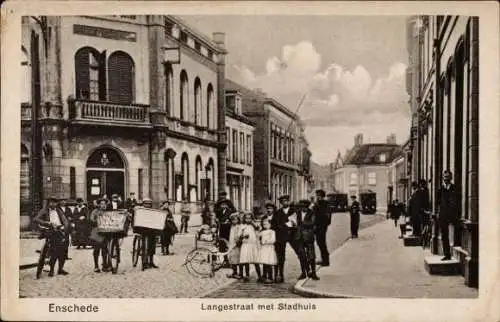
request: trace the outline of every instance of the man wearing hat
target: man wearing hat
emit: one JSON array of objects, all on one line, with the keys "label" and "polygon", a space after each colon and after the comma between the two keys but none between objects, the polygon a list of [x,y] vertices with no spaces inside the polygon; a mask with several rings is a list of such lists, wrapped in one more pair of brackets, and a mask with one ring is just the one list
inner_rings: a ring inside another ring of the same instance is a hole
[{"label": "man wearing hat", "polygon": [[89,213],[88,209],[83,202],[83,198],[77,198],[76,200],[77,204],[73,212],[73,221],[75,225],[75,230],[73,242],[77,247],[78,250],[82,247],[85,248],[88,243],[88,237],[90,233],[89,217]]},{"label": "man wearing hat", "polygon": [[[64,234],[52,234],[49,236],[50,240],[50,250],[49,248],[50,260],[49,264],[50,266],[49,277],[54,276],[54,271],[56,260],[58,263],[58,275],[65,275],[69,274],[64,269],[64,265],[66,260],[68,243],[67,244],[69,227],[69,222],[63,212],[58,206],[56,197],[50,197],[47,201],[47,206],[40,210],[34,220],[35,223],[43,225],[49,225],[54,228],[58,228],[63,229]],[[40,279],[40,276],[36,277]]]},{"label": "man wearing hat", "polygon": [[67,236],[66,243],[67,241],[66,254],[66,259],[70,259],[68,254],[71,236],[73,232],[74,226],[75,225],[73,221],[73,212],[69,205],[68,204],[68,200],[63,198],[59,200],[59,207],[62,212],[67,219],[69,224],[69,228],[67,231]]},{"label": "man wearing hat", "polygon": [[[438,222],[442,243],[444,256],[441,260],[451,260],[451,252],[449,238],[449,227],[451,224],[455,228],[458,224],[460,215],[459,208],[460,196],[455,185],[452,182],[452,178],[453,174],[450,170],[446,170],[443,174],[443,181],[442,186],[437,190],[438,210]],[[458,236],[455,233],[455,238]]]},{"label": "man wearing hat", "polygon": [[[154,230],[146,230],[141,233],[143,239],[142,241],[144,245],[144,242],[146,246],[146,250],[148,257],[148,261],[144,268],[159,268],[154,262],[154,256],[156,252],[157,235]],[[153,208],[153,201],[149,198],[145,197],[142,202],[142,206],[145,208]]]},{"label": "man wearing hat", "polygon": [[351,237],[354,238],[358,238],[358,234],[360,219],[360,205],[355,195],[352,195],[351,198],[352,202],[350,207],[349,209],[350,215],[350,219]]},{"label": "man wearing hat", "polygon": [[120,198],[118,194],[113,194],[111,197],[111,202],[109,202],[108,207],[108,209],[109,211],[114,210],[118,210],[123,209],[123,203]]},{"label": "man wearing hat", "polygon": [[314,280],[319,280],[319,278],[316,274],[316,267],[315,244],[314,246],[316,225],[317,219],[315,213],[310,208],[311,201],[305,199],[300,201],[299,202],[299,209],[297,212],[297,230],[296,235],[297,243],[300,249],[298,255],[300,260],[304,263],[300,268],[303,268],[302,273],[299,279],[303,279],[307,276]]},{"label": "man wearing hat", "polygon": [[321,255],[321,260],[320,264],[323,266],[329,266],[329,253],[327,247],[326,237],[328,228],[331,222],[331,215],[329,203],[324,199],[326,194],[324,190],[319,189],[315,191],[316,197],[316,202],[313,207],[313,211],[315,216],[316,223],[316,229],[315,233],[316,241],[318,245]]}]

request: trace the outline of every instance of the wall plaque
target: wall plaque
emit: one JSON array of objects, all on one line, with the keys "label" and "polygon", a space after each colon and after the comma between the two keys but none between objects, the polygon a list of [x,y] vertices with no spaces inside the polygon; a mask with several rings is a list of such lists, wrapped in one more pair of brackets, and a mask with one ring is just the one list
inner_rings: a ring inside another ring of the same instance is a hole
[{"label": "wall plaque", "polygon": [[73,30],[74,34],[84,35],[88,36],[104,38],[116,40],[135,42],[137,41],[136,34],[135,32],[131,32],[127,31],[111,29],[99,27],[85,25],[73,24]]}]

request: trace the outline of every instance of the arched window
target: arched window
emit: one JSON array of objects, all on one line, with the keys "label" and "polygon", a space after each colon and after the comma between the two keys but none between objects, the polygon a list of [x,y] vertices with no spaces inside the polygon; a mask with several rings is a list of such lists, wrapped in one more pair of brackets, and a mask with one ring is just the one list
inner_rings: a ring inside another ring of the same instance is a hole
[{"label": "arched window", "polygon": [[188,103],[189,93],[188,82],[188,78],[187,74],[185,70],[182,70],[180,74],[180,119],[183,120],[187,120],[189,119],[188,112]]},{"label": "arched window", "polygon": [[193,114],[194,118],[194,124],[199,125],[201,125],[201,113],[200,115],[201,109],[202,100],[201,97],[201,82],[198,76],[195,80],[194,87],[194,110]]},{"label": "arched window", "polygon": [[176,153],[175,151],[171,149],[167,149],[164,156],[165,162],[166,185],[165,194],[166,192],[167,199],[171,200],[175,200],[176,193],[175,182],[175,159]]},{"label": "arched window", "polygon": [[135,75],[133,59],[126,53],[122,51],[118,51],[111,54],[108,61],[109,101],[114,103],[127,104],[131,104],[134,100],[135,86],[134,81]]},{"label": "arched window", "polygon": [[207,87],[207,100],[206,104],[207,108],[207,122],[206,124],[207,128],[214,128],[213,120],[212,119],[216,114],[214,108],[213,99],[214,101],[214,92],[212,84],[209,83]]},{"label": "arched window", "polygon": [[170,116],[172,112],[171,110],[173,105],[173,96],[174,92],[173,83],[173,72],[171,64],[166,64],[165,67],[165,83],[166,81],[165,88],[165,112]]},{"label": "arched window", "polygon": [[202,161],[200,156],[198,155],[196,159],[195,166],[195,180],[197,188],[197,201],[200,201],[201,199],[202,194],[201,185],[201,181],[203,173],[202,170]]},{"label": "arched window", "polygon": [[89,47],[83,47],[76,52],[75,57],[75,74],[76,96],[77,99],[90,100],[95,101],[102,100],[106,100],[106,88],[105,65],[105,52],[99,53],[96,49]]},{"label": "arched window", "polygon": [[23,47],[21,47],[22,52],[21,69],[22,69],[21,100],[22,103],[30,103],[31,101],[31,90],[32,92],[31,83],[31,65],[29,61],[29,56],[27,50]]},{"label": "arched window", "polygon": [[189,186],[190,182],[189,181],[189,161],[187,153],[183,153],[182,156],[181,160],[182,182],[182,200],[186,200],[190,201]]},{"label": "arched window", "polygon": [[29,160],[29,151],[25,145],[21,143],[20,169],[20,197],[21,201],[28,201],[30,198],[30,182],[29,171],[30,167]]}]

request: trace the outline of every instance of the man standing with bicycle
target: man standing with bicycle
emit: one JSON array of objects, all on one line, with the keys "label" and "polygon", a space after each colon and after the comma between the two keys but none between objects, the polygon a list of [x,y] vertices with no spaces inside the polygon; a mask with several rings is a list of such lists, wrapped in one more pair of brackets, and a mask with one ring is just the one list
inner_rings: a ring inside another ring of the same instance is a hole
[{"label": "man standing with bicycle", "polygon": [[[51,230],[49,234],[45,237],[50,239],[50,247],[48,251],[50,259],[49,263],[50,269],[48,276],[53,278],[54,274],[54,270],[56,261],[58,262],[58,268],[57,275],[66,275],[69,273],[64,270],[68,245],[68,240],[69,222],[61,210],[57,206],[57,198],[52,197],[47,200],[48,204],[45,208],[41,209],[37,216],[36,216],[33,221],[41,226],[48,226]],[[36,275],[39,279],[41,271]]]}]

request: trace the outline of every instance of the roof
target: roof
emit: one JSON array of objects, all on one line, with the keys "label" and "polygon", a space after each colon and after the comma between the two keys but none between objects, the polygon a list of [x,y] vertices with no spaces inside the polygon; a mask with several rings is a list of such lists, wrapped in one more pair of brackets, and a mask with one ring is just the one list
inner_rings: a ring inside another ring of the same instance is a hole
[{"label": "roof", "polygon": [[[399,145],[393,144],[364,144],[359,146],[355,146],[349,153],[346,157],[344,164],[357,165],[386,165],[390,163],[397,157],[402,154],[402,149]],[[385,155],[385,158],[380,156]]]}]

